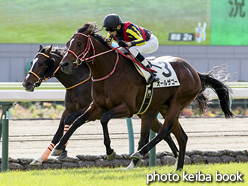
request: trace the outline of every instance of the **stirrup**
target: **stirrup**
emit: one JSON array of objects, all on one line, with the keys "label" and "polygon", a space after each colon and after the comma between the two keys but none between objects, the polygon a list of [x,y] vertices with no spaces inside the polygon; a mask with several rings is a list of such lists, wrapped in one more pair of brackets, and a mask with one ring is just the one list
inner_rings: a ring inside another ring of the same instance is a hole
[{"label": "stirrup", "polygon": [[151,75],[148,80],[147,83],[148,84],[150,84],[154,82],[157,82],[161,79],[157,76],[155,75],[157,74],[151,74]]}]

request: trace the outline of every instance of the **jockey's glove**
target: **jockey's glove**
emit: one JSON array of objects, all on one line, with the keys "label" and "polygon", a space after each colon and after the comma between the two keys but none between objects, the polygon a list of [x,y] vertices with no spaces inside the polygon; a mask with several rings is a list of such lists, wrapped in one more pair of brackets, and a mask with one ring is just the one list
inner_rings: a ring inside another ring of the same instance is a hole
[{"label": "jockey's glove", "polygon": [[127,47],[128,45],[126,44],[128,43],[122,40],[121,39],[118,43],[119,46],[123,47]]}]

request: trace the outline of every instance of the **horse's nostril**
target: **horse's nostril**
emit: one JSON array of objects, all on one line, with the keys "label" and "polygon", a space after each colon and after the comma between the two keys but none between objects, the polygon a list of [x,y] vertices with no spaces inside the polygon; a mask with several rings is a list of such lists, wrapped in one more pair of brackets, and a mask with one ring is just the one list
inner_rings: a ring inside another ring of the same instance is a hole
[{"label": "horse's nostril", "polygon": [[62,63],[62,66],[65,67],[69,66],[69,62],[66,62]]},{"label": "horse's nostril", "polygon": [[24,88],[25,86],[26,88],[31,86],[32,84],[29,82],[25,82],[22,84]]}]

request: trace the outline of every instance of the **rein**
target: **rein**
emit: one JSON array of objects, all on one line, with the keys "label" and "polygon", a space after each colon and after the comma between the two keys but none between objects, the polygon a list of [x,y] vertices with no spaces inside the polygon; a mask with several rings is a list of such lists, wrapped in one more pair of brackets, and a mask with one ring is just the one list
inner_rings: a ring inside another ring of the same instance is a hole
[{"label": "rein", "polygon": [[71,89],[80,85],[88,81],[91,77],[91,70],[88,77],[88,78],[81,82],[77,84],[67,88],[65,89],[67,90]]},{"label": "rein", "polygon": [[119,60],[119,56],[117,52],[115,51],[117,54],[117,58],[113,69],[109,74],[102,78],[97,79],[93,79],[92,77],[92,81],[101,81],[105,79],[106,79],[113,74],[115,70]]},{"label": "rein", "polygon": [[[112,71],[107,75],[104,77],[97,79],[93,79],[93,77],[92,76],[92,81],[101,81],[105,79],[106,79],[113,74],[116,69],[117,63],[118,65],[119,57],[119,50],[117,53],[117,48],[119,48],[120,47],[114,48],[113,48],[104,52],[97,54],[95,54],[95,48],[94,46],[90,35],[88,35],[81,33],[74,33],[75,36],[76,34],[84,36],[88,38],[87,40],[87,44],[84,50],[81,54],[77,55],[76,53],[71,50],[67,50],[66,52],[72,53],[76,59],[76,62],[73,63],[77,65],[77,66],[81,64],[82,62],[91,60],[92,58],[92,65],[93,63],[94,58],[104,54],[108,53],[112,51],[115,51],[117,55],[117,58],[114,66]],[[92,46],[93,52],[93,56],[92,56],[85,58],[89,51],[91,46]]]},{"label": "rein", "polygon": [[[33,75],[38,79],[39,83],[43,82],[55,76],[56,72],[59,70],[60,66],[58,66],[54,72],[52,76],[45,78],[41,78],[35,73],[31,71],[28,72],[28,74],[32,74]],[[79,83],[70,87],[66,88],[66,90],[68,90],[78,86],[86,82],[90,79],[91,75],[91,71],[90,72],[88,77],[86,77],[88,78]],[[48,58],[50,58],[50,56],[46,54],[40,52],[36,55],[40,54]]]}]

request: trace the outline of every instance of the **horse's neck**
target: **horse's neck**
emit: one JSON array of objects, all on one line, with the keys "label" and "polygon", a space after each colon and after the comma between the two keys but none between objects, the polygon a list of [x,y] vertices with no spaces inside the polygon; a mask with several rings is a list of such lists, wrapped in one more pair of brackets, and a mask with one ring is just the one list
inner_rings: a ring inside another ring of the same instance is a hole
[{"label": "horse's neck", "polygon": [[[116,61],[120,56],[117,57],[117,53],[114,51],[113,51],[100,55],[99,54],[103,53],[107,51],[112,50],[103,44],[93,39],[93,44],[95,48],[96,55],[99,55],[99,56],[93,59],[92,62],[88,62],[88,64],[90,68],[92,73],[93,79],[98,79],[104,77],[110,73],[115,65]],[[93,52],[89,55],[93,56],[94,55]],[[119,63],[119,59],[120,60],[119,58],[118,63]]]},{"label": "horse's neck", "polygon": [[[72,75],[69,75],[62,72],[59,66],[59,64],[62,59],[61,57],[55,54],[51,54],[53,55],[51,57],[55,59],[55,67],[54,69],[58,71],[54,74],[55,76],[59,81],[60,82],[62,83],[64,87],[67,87],[71,85],[73,83],[69,82],[73,80],[70,79],[74,79]],[[60,69],[57,69],[58,68]]]},{"label": "horse's neck", "polygon": [[95,58],[92,62],[88,62],[88,64],[90,68],[92,73],[93,79],[97,79],[102,78],[108,75],[113,69],[115,65],[116,59],[116,54],[112,55],[111,56],[109,52],[108,54],[104,54],[100,56]]},{"label": "horse's neck", "polygon": [[[132,77],[137,78],[139,78],[141,77],[138,73],[133,64],[126,58],[122,56],[118,53],[114,51],[112,52],[110,52],[97,57],[94,59],[93,63],[88,63],[88,64],[90,67],[92,73],[93,79],[96,79],[103,78],[110,75],[110,73],[114,73],[110,76],[115,76],[118,78],[119,75],[117,74],[123,73],[132,74]],[[129,79],[130,77],[127,75],[125,78]]]},{"label": "horse's neck", "polygon": [[[87,66],[82,64],[83,65],[79,65],[76,69],[73,69],[73,72],[71,74],[67,74],[61,71],[61,67],[55,74],[55,77],[62,83],[64,87],[69,88],[67,87],[71,87],[81,82],[86,79],[89,75],[89,70]],[[57,62],[56,61],[55,69],[59,66]],[[59,63],[61,61],[60,59]]]}]

